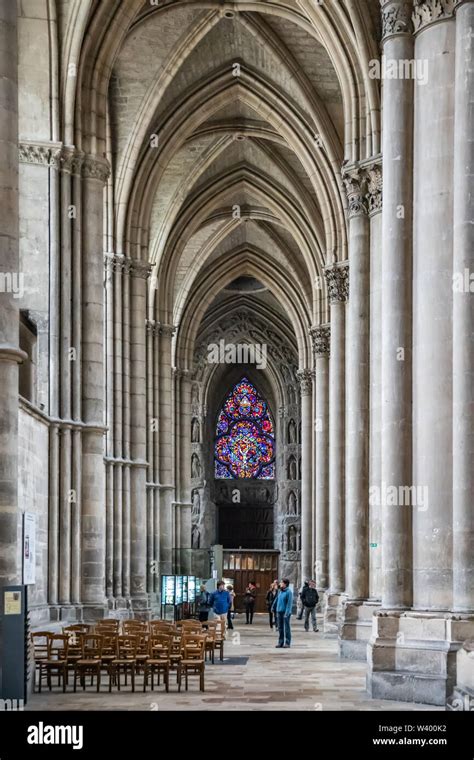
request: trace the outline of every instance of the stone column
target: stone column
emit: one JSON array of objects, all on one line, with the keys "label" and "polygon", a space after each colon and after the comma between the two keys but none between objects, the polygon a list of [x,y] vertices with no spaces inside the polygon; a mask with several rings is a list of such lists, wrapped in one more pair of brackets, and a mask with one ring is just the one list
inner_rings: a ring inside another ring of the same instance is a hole
[{"label": "stone column", "polygon": [[104,301],[103,274],[103,187],[109,172],[108,165],[96,158],[90,156],[85,159],[83,167],[83,218],[87,222],[84,226],[82,267],[83,298],[82,313],[82,405],[84,426],[83,437],[82,485],[82,599],[85,606],[85,616],[94,616],[104,609],[105,599],[105,476],[104,453]]},{"label": "stone column", "polygon": [[329,585],[329,365],[330,343],[330,325],[323,325],[312,330],[315,371],[315,405],[316,409],[315,422],[315,490],[316,502],[315,509],[316,547],[315,558],[316,582],[318,589],[326,590]]},{"label": "stone column", "polygon": [[324,630],[329,633],[337,633],[337,623],[336,616],[341,594],[344,590],[345,582],[344,484],[345,408],[345,307],[348,294],[348,262],[343,262],[325,269],[330,305],[331,331],[331,350],[329,364],[329,589],[326,596]]},{"label": "stone column", "polygon": [[130,530],[131,556],[131,594],[133,608],[143,609],[148,607],[148,599],[146,587],[147,574],[146,559],[146,528],[147,522],[146,499],[146,326],[147,280],[150,269],[146,262],[131,261],[130,334],[130,397],[131,455],[133,462],[130,479],[131,487]]},{"label": "stone column", "polygon": [[[405,78],[388,79],[384,80],[383,95],[384,130],[383,139],[383,184],[384,204],[382,217],[382,380],[381,483],[371,483],[380,490],[370,498],[381,504],[383,548],[382,553],[383,583],[382,603],[384,607],[399,608],[410,606],[412,597],[412,564],[411,509],[385,503],[383,492],[386,487],[404,488],[412,484],[411,446],[412,424],[412,187],[413,165],[413,81]],[[412,59],[414,54],[411,20],[411,2],[385,0],[382,4],[384,26],[383,51],[388,60]]]},{"label": "stone column", "polygon": [[[171,344],[175,328],[169,325],[159,324],[159,354],[160,360],[159,373],[160,377],[159,388],[160,392],[159,405],[159,437],[160,467],[159,471],[160,485],[160,507],[159,511],[160,541],[160,574],[170,574],[172,567],[174,542],[173,527],[173,482],[172,425],[172,385]],[[187,435],[191,435],[190,429]]]},{"label": "stone column", "polygon": [[[433,16],[431,3],[420,2],[415,5],[414,21],[416,33],[415,58],[427,66],[427,84],[416,87],[414,138],[413,344],[413,484],[417,490],[417,501],[414,510],[414,535],[413,602],[415,608],[425,610],[446,610],[452,607],[452,432],[453,366],[452,362],[453,256],[453,198],[454,140],[455,22],[452,16],[453,2],[444,0],[438,4],[439,12]],[[405,513],[411,510],[398,506],[395,511]],[[402,551],[407,552],[405,541]]]},{"label": "stone column", "polygon": [[21,526],[18,499],[18,365],[25,356],[19,349],[19,301],[14,292],[20,292],[22,278],[19,270],[18,223],[18,137],[17,2],[9,2],[0,4],[0,238],[0,263],[2,282],[0,293],[0,416],[1,421],[0,438],[0,583],[21,583]]},{"label": "stone column", "polygon": [[[381,357],[382,345],[382,167],[381,162],[368,167],[368,199],[370,222],[370,321],[369,374],[370,411],[369,438],[369,495],[372,485],[380,489],[382,480],[381,475],[381,415],[382,393]],[[369,598],[374,601],[382,600],[382,520],[380,499],[369,499]]]},{"label": "stone column", "polygon": [[369,521],[368,496],[369,371],[369,280],[370,274],[369,223],[368,212],[363,192],[364,177],[360,169],[355,169],[343,177],[348,199],[350,282],[346,321],[346,428],[345,485],[346,584],[345,589],[349,599],[359,600],[368,598],[368,525]]},{"label": "stone column", "polygon": [[458,611],[474,611],[474,511],[472,507],[474,488],[474,299],[473,293],[474,209],[473,181],[474,175],[474,1],[459,3],[456,13],[455,131],[454,174],[453,297],[453,608]]},{"label": "stone column", "polygon": [[313,577],[312,541],[312,417],[313,413],[312,406],[312,375],[310,370],[303,370],[298,372],[301,394],[301,423],[302,427],[301,440],[301,578],[303,582]]}]

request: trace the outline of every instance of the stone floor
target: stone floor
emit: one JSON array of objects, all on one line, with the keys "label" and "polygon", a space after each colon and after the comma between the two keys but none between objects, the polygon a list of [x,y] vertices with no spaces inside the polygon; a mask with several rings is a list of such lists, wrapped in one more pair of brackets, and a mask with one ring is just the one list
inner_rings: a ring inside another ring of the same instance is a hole
[{"label": "stone floor", "polygon": [[365,664],[356,662],[338,660],[336,639],[323,639],[322,633],[304,632],[301,623],[293,619],[293,640],[291,649],[275,649],[276,637],[269,629],[266,616],[257,616],[252,626],[245,625],[241,617],[235,620],[235,630],[228,633],[224,662],[206,665],[206,692],[199,692],[196,678],[190,679],[190,691],[178,693],[173,676],[170,691],[167,695],[161,687],[145,694],[141,691],[142,677],[135,693],[131,693],[130,686],[119,694],[115,688],[110,695],[106,684],[98,695],[92,687],[74,694],[71,690],[64,694],[55,687],[51,693],[33,694],[28,704],[27,710],[224,710],[349,710],[375,710],[379,711],[434,710],[432,706],[369,699],[365,691]]}]

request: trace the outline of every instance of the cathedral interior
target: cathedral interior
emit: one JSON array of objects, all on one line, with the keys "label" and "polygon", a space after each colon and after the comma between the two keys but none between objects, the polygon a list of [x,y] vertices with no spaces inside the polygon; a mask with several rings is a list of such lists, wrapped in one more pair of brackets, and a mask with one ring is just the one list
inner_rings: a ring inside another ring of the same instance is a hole
[{"label": "cathedral interior", "polygon": [[[295,590],[314,578],[320,597],[320,635],[341,662],[363,668],[367,699],[445,707],[455,696],[474,695],[474,506],[473,196],[474,146],[473,0],[7,0],[0,11],[0,586],[24,583],[25,515],[35,524],[34,581],[28,584],[29,625],[35,630],[109,617],[150,619],[160,615],[163,576],[211,577],[210,556],[220,546],[223,572],[243,588],[256,574],[260,595],[274,578],[288,578]],[[427,66],[423,81],[405,64],[415,60]],[[396,64],[386,76],[373,74],[381,62]]]}]

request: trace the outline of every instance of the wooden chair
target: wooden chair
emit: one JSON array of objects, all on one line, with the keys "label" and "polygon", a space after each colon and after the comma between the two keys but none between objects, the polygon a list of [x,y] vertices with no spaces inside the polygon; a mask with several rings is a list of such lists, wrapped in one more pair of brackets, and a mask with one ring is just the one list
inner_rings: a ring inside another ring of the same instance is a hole
[{"label": "wooden chair", "polygon": [[102,668],[107,674],[109,678],[109,685],[113,678],[113,662],[117,657],[117,646],[118,634],[110,628],[108,629],[104,629],[102,636]]},{"label": "wooden chair", "polygon": [[171,638],[170,659],[170,665],[172,670],[176,670],[177,676],[177,682],[179,679],[179,664],[182,658],[182,643],[183,635],[181,630],[175,630],[172,634]]},{"label": "wooden chair", "polygon": [[[136,657],[137,657],[137,637],[130,635],[122,635],[117,637],[117,657],[112,661],[111,666],[113,678],[117,685],[119,692],[121,687],[120,680],[121,671],[125,674],[125,685],[127,685],[127,676],[129,672],[131,676],[132,693],[135,691]],[[109,691],[111,691],[112,679],[109,679]]]},{"label": "wooden chair", "polygon": [[133,635],[135,635],[137,639],[136,670],[137,674],[144,670],[145,663],[149,656],[149,635],[147,631],[143,631],[138,629]]},{"label": "wooden chair", "polygon": [[163,634],[157,634],[149,637],[149,656],[144,665],[144,673],[143,690],[145,693],[148,682],[149,675],[151,675],[151,690],[154,691],[154,673],[158,672],[158,685],[160,685],[160,676],[163,671],[166,692],[169,692],[169,675],[171,662],[170,659],[172,640],[171,636]]},{"label": "wooden chair", "polygon": [[109,618],[111,619],[104,619],[97,622],[94,628],[94,632],[99,635],[109,633],[118,635],[119,629],[120,621],[115,619]]},{"label": "wooden chair", "polygon": [[67,626],[69,627],[63,628],[63,632],[68,636],[69,641],[67,661],[68,668],[68,672],[74,670],[76,662],[82,658],[83,654],[83,642],[84,636],[88,634],[76,629],[71,630],[69,629],[74,627]]},{"label": "wooden chair", "polygon": [[178,691],[181,691],[181,685],[183,674],[185,679],[185,689],[188,690],[188,679],[189,675],[198,675],[199,679],[200,691],[204,691],[205,648],[205,635],[187,635],[183,636],[182,649],[182,657],[179,663],[178,670]]},{"label": "wooden chair", "polygon": [[225,635],[226,631],[225,624],[222,620],[219,619],[215,621],[216,625],[216,633],[215,644],[214,648],[219,650],[219,658],[222,662],[224,658],[224,649]]},{"label": "wooden chair", "polygon": [[39,664],[39,690],[41,693],[41,686],[43,670],[46,672],[47,684],[51,692],[51,675],[56,674],[58,678],[58,687],[62,678],[63,692],[66,692],[68,661],[68,653],[69,639],[68,635],[50,633],[48,640],[48,655],[47,659],[40,659]]},{"label": "wooden chair", "polygon": [[91,687],[93,684],[94,675],[97,677],[97,693],[100,689],[102,658],[103,636],[96,634],[88,634],[83,636],[82,657],[76,661],[74,668],[74,692],[76,692],[77,676],[79,675],[81,685],[85,691],[85,683],[86,675],[91,675]]},{"label": "wooden chair", "polygon": [[[47,661],[49,656],[49,638],[51,634],[49,631],[43,631],[31,633],[31,640],[33,648],[34,665],[33,678],[33,691],[36,691],[36,675],[39,674],[39,692],[41,692],[41,677],[43,672],[40,667],[41,662]],[[46,678],[46,670],[43,671]]]},{"label": "wooden chair", "polygon": [[214,621],[209,621],[207,624],[207,629],[204,633],[205,637],[205,657],[209,656],[210,661],[214,664],[215,660],[216,639],[217,635],[217,623]]}]

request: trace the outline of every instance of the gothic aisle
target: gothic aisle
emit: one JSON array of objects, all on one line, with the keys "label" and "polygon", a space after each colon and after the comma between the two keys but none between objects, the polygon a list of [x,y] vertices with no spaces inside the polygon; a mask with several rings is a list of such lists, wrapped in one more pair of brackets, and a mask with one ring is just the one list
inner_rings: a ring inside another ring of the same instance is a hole
[{"label": "gothic aisle", "polygon": [[[150,694],[141,692],[144,663],[169,659],[173,681],[179,660],[205,673],[206,691],[155,692],[160,709],[311,710],[375,713],[432,710],[445,715],[474,710],[474,300],[473,240],[474,110],[473,0],[0,0],[0,701],[0,708],[27,703],[33,710],[149,710]],[[291,650],[275,650],[263,620],[274,581],[281,613],[292,611],[295,636]],[[229,602],[238,614],[239,643],[228,637],[222,662],[220,623],[202,628],[210,609],[225,618]],[[319,593],[319,634],[304,634],[297,619],[302,588],[307,601]],[[104,681],[98,694],[96,681],[74,695],[71,685],[82,669]],[[42,695],[33,693],[33,673],[42,681]],[[141,688],[130,692],[134,667]],[[203,663],[202,646],[217,664]]]}]

